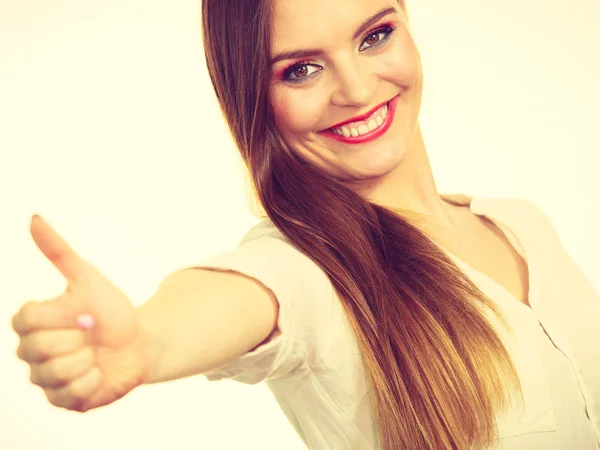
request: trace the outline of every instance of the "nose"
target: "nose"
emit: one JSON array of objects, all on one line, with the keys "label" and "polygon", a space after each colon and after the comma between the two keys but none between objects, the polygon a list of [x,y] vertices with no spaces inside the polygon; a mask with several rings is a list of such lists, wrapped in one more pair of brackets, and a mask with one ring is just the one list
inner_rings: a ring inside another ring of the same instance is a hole
[{"label": "nose", "polygon": [[369,69],[368,64],[360,64],[355,60],[348,63],[349,64],[340,65],[335,74],[334,88],[332,91],[330,100],[333,105],[340,106],[353,106],[362,107],[370,105],[375,91],[377,87],[376,82],[376,78]]}]

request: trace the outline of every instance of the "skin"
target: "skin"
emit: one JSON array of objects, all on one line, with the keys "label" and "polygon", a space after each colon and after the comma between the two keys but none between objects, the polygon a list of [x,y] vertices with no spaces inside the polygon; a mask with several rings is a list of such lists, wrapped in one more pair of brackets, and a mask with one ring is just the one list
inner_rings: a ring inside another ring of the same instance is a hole
[{"label": "skin", "polygon": [[[395,0],[274,0],[274,16],[271,48],[272,56],[295,49],[322,49],[323,55],[277,61],[272,67],[271,101],[277,127],[288,146],[310,162],[322,168],[369,201],[397,210],[409,211],[415,214],[422,228],[434,234],[439,233],[458,235],[464,234],[464,224],[471,214],[464,208],[454,206],[442,200],[437,190],[418,121],[423,87],[423,75],[420,55],[410,32],[407,14]],[[393,123],[386,133],[373,141],[357,144],[349,144],[336,141],[318,132],[368,111],[399,94],[399,100]],[[394,8],[394,12],[383,17],[353,40],[353,35],[361,23],[384,8]],[[292,70],[291,80],[282,80],[277,76],[289,66],[301,62],[309,62]],[[396,27],[387,40],[378,46],[372,45],[385,39],[387,33],[379,31],[386,23]]]},{"label": "skin", "polygon": [[[471,212],[468,206],[454,206],[443,200],[438,193],[418,121],[423,87],[423,75],[420,55],[410,32],[407,14],[396,0],[275,0],[271,56],[297,49],[322,49],[322,54],[305,58],[279,61],[272,68],[271,100],[277,128],[289,147],[311,163],[318,166],[371,202],[399,211],[438,244],[506,288],[525,304],[528,291],[528,273],[526,263],[492,222]],[[318,132],[362,114],[400,94],[399,101],[393,122],[387,132],[375,140],[359,144],[348,144],[330,138]],[[378,20],[353,40],[353,36],[361,23],[385,8],[393,8],[393,12]],[[309,64],[292,70],[291,82],[278,79],[283,69],[300,62]],[[376,46],[388,33],[379,33],[387,23],[396,27],[387,40]],[[306,82],[293,83],[299,79]]]}]

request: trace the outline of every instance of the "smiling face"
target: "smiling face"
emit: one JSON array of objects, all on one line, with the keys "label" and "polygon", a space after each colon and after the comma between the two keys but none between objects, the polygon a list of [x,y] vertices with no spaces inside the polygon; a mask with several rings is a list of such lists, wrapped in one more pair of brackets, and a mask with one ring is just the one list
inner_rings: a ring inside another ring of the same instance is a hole
[{"label": "smiling face", "polygon": [[273,61],[272,69],[271,100],[277,128],[288,146],[310,162],[324,169],[338,180],[351,183],[373,181],[391,172],[399,166],[412,147],[417,132],[422,90],[422,70],[420,56],[409,31],[406,13],[396,0],[274,0],[274,13],[271,49]]}]

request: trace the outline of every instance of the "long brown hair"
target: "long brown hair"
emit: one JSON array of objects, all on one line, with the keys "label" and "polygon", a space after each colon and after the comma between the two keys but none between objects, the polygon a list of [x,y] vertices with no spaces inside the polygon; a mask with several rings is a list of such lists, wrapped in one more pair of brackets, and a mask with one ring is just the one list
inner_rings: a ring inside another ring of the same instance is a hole
[{"label": "long brown hair", "polygon": [[308,163],[287,147],[277,130],[270,104],[270,38],[273,2],[268,0],[202,0],[203,39],[208,70],[219,104],[250,175],[253,190],[269,218],[294,246],[307,255],[326,272],[341,300],[359,343],[370,385],[371,397],[383,450],[424,450],[486,448],[498,437],[494,412],[510,405],[506,382],[511,382],[522,395],[521,386],[509,354],[485,314],[508,326],[500,310],[469,279],[442,250],[414,225],[408,215],[403,215],[367,201],[317,167]]}]

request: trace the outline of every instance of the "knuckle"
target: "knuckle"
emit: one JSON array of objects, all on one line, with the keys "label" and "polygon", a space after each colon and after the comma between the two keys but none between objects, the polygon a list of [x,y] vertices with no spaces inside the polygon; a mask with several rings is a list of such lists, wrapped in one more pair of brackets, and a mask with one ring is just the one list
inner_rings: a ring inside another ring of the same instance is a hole
[{"label": "knuckle", "polygon": [[60,407],[62,406],[61,400],[62,400],[58,393],[59,392],[55,389],[48,388],[44,388],[44,392],[48,401],[55,406]]},{"label": "knuckle", "polygon": [[25,327],[29,327],[33,325],[35,321],[37,314],[36,314],[38,307],[39,303],[34,301],[30,301],[25,303],[21,309],[20,313],[18,315],[21,325]]},{"label": "knuckle", "polygon": [[80,400],[73,405],[71,409],[74,411],[81,413],[85,413],[86,412],[90,409],[86,404],[85,400]]},{"label": "knuckle", "polygon": [[85,402],[87,398],[87,393],[75,384],[70,384],[66,389],[68,393],[69,403],[69,408],[74,409],[82,407]]},{"label": "knuckle", "polygon": [[46,367],[47,379],[54,384],[61,385],[71,381],[72,378],[69,370],[69,366],[66,366],[60,359],[55,359],[48,362]]},{"label": "knuckle", "polygon": [[19,324],[21,320],[21,313],[19,312],[13,316],[11,322],[12,329],[16,332],[19,333],[20,329],[20,325]]},{"label": "knuckle", "polygon": [[51,356],[49,352],[49,348],[47,337],[42,333],[35,333],[29,337],[29,344],[30,352],[31,356],[39,360],[46,359]]},{"label": "knuckle", "polygon": [[29,379],[31,383],[39,386],[44,389],[50,385],[47,381],[44,376],[42,367],[37,364],[31,364],[31,367]]},{"label": "knuckle", "polygon": [[24,344],[23,341],[21,341],[18,346],[16,352],[16,356],[20,359],[24,361],[27,361],[27,352]]},{"label": "knuckle", "polygon": [[64,388],[56,389],[48,388],[44,389],[47,398],[50,403],[56,406],[69,410],[73,410],[78,411],[84,406],[85,398],[75,395],[74,396],[68,386]]}]

